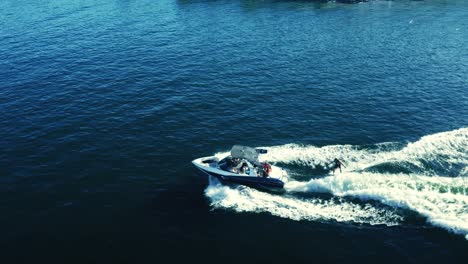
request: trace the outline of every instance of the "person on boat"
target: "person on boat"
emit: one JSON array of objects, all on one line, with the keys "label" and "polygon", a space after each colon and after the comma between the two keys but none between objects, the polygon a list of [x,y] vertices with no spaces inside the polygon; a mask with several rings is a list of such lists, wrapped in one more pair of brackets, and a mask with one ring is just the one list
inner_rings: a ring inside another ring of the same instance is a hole
[{"label": "person on boat", "polygon": [[228,157],[224,159],[224,161],[221,166],[222,166],[223,169],[227,171],[234,172],[233,166],[234,168],[234,163],[233,158],[229,157]]},{"label": "person on boat", "polygon": [[264,162],[262,166],[263,172],[263,177],[266,177],[264,178],[268,177],[272,170],[271,165],[265,162],[265,164]]},{"label": "person on boat", "polygon": [[334,174],[337,169],[339,169],[341,174],[342,170],[342,166],[345,167],[344,164],[338,159],[336,157],[333,161],[333,168],[332,166],[333,174]]},{"label": "person on boat", "polygon": [[239,170],[239,173],[243,174],[247,174],[247,169],[248,171],[249,167],[247,163],[248,162],[243,162],[242,165]]},{"label": "person on boat", "polygon": [[249,168],[246,160],[238,158],[233,158],[233,162],[232,167],[230,171],[234,173],[244,173],[243,167]]}]

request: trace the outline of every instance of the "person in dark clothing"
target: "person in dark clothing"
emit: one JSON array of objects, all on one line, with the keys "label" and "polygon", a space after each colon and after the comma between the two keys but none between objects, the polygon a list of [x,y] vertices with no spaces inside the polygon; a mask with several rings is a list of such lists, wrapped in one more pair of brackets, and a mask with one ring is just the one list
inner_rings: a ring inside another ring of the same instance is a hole
[{"label": "person in dark clothing", "polygon": [[243,174],[249,174],[247,173],[249,168],[247,162],[244,161],[242,164],[242,165],[239,170],[240,173]]},{"label": "person in dark clothing", "polygon": [[334,174],[336,170],[339,169],[341,174],[342,171],[342,167],[341,169],[342,166],[345,167],[344,165],[339,159],[335,158],[333,161],[333,165],[332,169]]}]

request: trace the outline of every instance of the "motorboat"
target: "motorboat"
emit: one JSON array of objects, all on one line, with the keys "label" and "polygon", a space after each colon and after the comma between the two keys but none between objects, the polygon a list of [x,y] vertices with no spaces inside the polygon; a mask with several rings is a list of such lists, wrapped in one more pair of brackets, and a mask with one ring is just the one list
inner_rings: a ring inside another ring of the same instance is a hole
[{"label": "motorboat", "polygon": [[215,156],[205,157],[199,158],[192,161],[193,165],[204,174],[214,177],[225,183],[231,183],[243,185],[259,189],[276,190],[281,190],[284,186],[287,173],[282,168],[272,165],[267,162],[259,162],[259,155],[267,153],[267,150],[238,145],[234,145],[231,150],[229,155],[221,159]]}]

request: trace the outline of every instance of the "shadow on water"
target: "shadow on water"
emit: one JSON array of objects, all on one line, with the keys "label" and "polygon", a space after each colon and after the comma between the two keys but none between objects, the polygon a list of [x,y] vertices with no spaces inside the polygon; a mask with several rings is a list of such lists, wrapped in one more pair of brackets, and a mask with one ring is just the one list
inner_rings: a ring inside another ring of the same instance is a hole
[{"label": "shadow on water", "polygon": [[[203,194],[203,186],[199,185],[195,186],[188,186],[183,185],[179,186],[172,186],[168,189],[161,189],[155,190],[148,194],[152,197],[147,201],[145,206],[149,215],[154,217],[158,222],[172,226],[185,227],[189,225],[200,224],[204,223],[209,213],[209,202]],[[198,215],[199,217],[195,218],[191,216]]]},{"label": "shadow on water", "polygon": [[[261,1],[255,0],[239,0],[242,7],[248,10],[252,10],[263,7],[267,5],[279,3],[287,3],[302,4],[300,5],[306,4],[310,4],[311,7],[319,9],[325,7],[326,5],[339,3],[340,4],[355,4],[363,2],[368,2],[373,0],[265,0]],[[224,0],[177,0],[177,3],[181,5],[199,3],[211,3],[220,2]]]},{"label": "shadow on water", "polygon": [[465,167],[463,163],[451,163],[447,161],[443,160],[427,160],[421,159],[418,161],[420,165],[415,164],[414,162],[406,161],[388,161],[373,165],[362,170],[362,171],[367,172],[377,173],[394,174],[410,174],[425,175],[429,175],[433,174],[442,177],[457,177],[461,175]]},{"label": "shadow on water", "polygon": [[399,162],[383,162],[366,168],[362,171],[368,172],[379,173],[385,173],[396,174],[400,173],[407,174],[414,173],[419,174],[423,172],[421,168],[410,162],[401,161]]},{"label": "shadow on water", "polygon": [[318,164],[319,165],[309,166],[299,166],[295,164],[289,164],[280,162],[276,164],[276,165],[288,171],[288,173],[289,177],[295,180],[304,181],[310,180],[312,178],[322,178],[330,175],[331,171],[328,167]]},{"label": "shadow on water", "polygon": [[[255,0],[240,0],[240,2],[244,4],[255,5],[263,3],[287,2],[309,3],[319,3],[319,4],[335,2],[338,3],[346,3],[351,4],[363,2],[369,2],[369,0],[265,0],[261,1]],[[224,0],[178,0],[177,2],[181,4],[201,3],[212,2],[217,2],[222,1]]]},{"label": "shadow on water", "polygon": [[[428,2],[423,0],[261,0],[263,1],[255,0],[239,0],[240,6],[244,9],[250,11],[278,4],[284,3],[292,5],[289,7],[302,8],[323,9],[336,7],[346,5],[351,5],[363,3],[374,2],[387,2],[389,5],[393,2],[412,2],[416,3],[423,2]],[[446,0],[433,0],[428,3],[434,5],[440,6],[455,5],[460,5],[465,6],[467,1],[459,0],[448,1]],[[213,3],[227,2],[224,0],[177,0],[177,4],[182,5],[197,4],[204,3],[208,4]]]}]

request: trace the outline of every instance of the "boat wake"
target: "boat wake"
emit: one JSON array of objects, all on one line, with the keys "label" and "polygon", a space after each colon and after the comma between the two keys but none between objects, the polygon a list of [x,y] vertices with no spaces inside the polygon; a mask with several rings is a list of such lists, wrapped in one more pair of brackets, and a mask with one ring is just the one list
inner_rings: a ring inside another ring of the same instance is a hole
[{"label": "boat wake", "polygon": [[328,200],[319,198],[300,199],[292,196],[286,196],[274,195],[246,187],[241,186],[237,188],[233,188],[219,184],[211,184],[205,191],[206,195],[211,199],[211,205],[215,208],[226,208],[234,210],[238,212],[267,212],[273,215],[294,220],[306,220],[325,221],[334,220],[340,222],[348,222],[363,223],[375,225],[382,224],[389,225],[397,225],[403,220],[401,216],[391,211],[377,208],[369,204],[362,205],[355,203],[347,202],[343,199],[337,198]]},{"label": "boat wake", "polygon": [[[286,192],[282,195],[276,195],[241,186],[235,187],[225,186],[212,181],[205,191],[214,208],[225,208],[241,212],[266,212],[276,216],[297,220],[352,222],[375,225],[380,224],[391,226],[409,223],[412,215],[416,214],[425,219],[428,223],[468,237],[468,127],[457,130],[426,136],[415,142],[407,144],[397,143],[385,143],[363,146],[339,145],[320,147],[291,144],[269,147],[264,159],[287,167],[289,178],[285,186]],[[328,173],[327,164],[336,157],[344,160],[346,166],[341,173],[334,175]],[[330,196],[324,199],[323,194]]]}]

